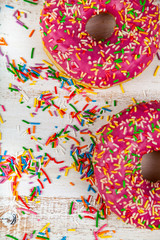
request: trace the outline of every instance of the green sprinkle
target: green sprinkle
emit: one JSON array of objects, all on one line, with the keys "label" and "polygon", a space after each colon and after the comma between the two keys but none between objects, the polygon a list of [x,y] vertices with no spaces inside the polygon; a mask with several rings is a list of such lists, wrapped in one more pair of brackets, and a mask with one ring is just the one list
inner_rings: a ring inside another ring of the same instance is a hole
[{"label": "green sprinkle", "polygon": [[72,213],[73,202],[73,200],[70,205],[69,214],[70,216]]},{"label": "green sprinkle", "polygon": [[88,51],[93,51],[93,49],[88,49]]},{"label": "green sprinkle", "polygon": [[47,36],[47,33],[45,32],[42,33],[46,36]]},{"label": "green sprinkle", "polygon": [[73,5],[66,2],[65,1],[65,5],[69,6],[73,6]]},{"label": "green sprinkle", "polygon": [[81,18],[75,18],[79,21],[81,21],[83,19]]},{"label": "green sprinkle", "polygon": [[125,188],[126,184],[124,179],[123,182],[123,188]]},{"label": "green sprinkle", "polygon": [[80,215],[77,216],[81,219],[82,219],[82,216]]},{"label": "green sprinkle", "polygon": [[122,27],[122,31],[123,30],[126,28],[126,24],[124,23]]},{"label": "green sprinkle", "polygon": [[122,211],[126,211],[126,209],[124,208],[122,209],[120,210]]},{"label": "green sprinkle", "polygon": [[27,0],[22,0],[25,2],[35,5],[39,4],[38,3]]},{"label": "green sprinkle", "polygon": [[104,3],[107,4],[108,4],[112,1],[110,0],[109,0]]},{"label": "green sprinkle", "polygon": [[109,152],[112,153],[114,152],[110,149]]},{"label": "green sprinkle", "polygon": [[110,130],[110,131],[105,134],[108,135],[114,131],[112,130]]},{"label": "green sprinkle", "polygon": [[25,120],[23,120],[21,121],[27,124],[29,124],[31,123]]},{"label": "green sprinkle", "polygon": [[78,112],[78,111],[70,102],[69,104],[76,112],[77,114]]},{"label": "green sprinkle", "polygon": [[14,91],[18,92],[20,90],[12,88],[9,87],[8,89],[12,91],[10,92]]},{"label": "green sprinkle", "polygon": [[117,59],[113,62],[119,63],[123,62],[123,60],[119,58],[120,59]]},{"label": "green sprinkle", "polygon": [[90,138],[91,140],[95,147],[95,145],[96,145],[94,140],[91,136]]},{"label": "green sprinkle", "polygon": [[79,128],[75,125],[73,125],[74,128],[78,131],[79,131]]},{"label": "green sprinkle", "polygon": [[148,227],[153,228],[155,228],[153,226],[149,224]]},{"label": "green sprinkle", "polygon": [[13,238],[11,239],[17,240],[19,239],[15,237],[7,234],[6,237]]},{"label": "green sprinkle", "polygon": [[145,30],[141,28],[138,26],[137,25],[137,29],[144,32]]},{"label": "green sprinkle", "polygon": [[119,79],[117,79],[113,81],[115,83],[119,81]]},{"label": "green sprinkle", "polygon": [[96,222],[96,227],[98,227],[98,223],[99,211],[97,211]]},{"label": "green sprinkle", "polygon": [[37,235],[37,237],[40,237],[38,238],[49,240],[49,239],[50,238],[46,237],[40,235]]},{"label": "green sprinkle", "polygon": [[32,48],[31,55],[31,59],[33,59],[34,52],[35,48]]},{"label": "green sprinkle", "polygon": [[27,29],[29,28],[25,25],[22,26]]},{"label": "green sprinkle", "polygon": [[44,111],[52,105],[48,105],[41,110]]},{"label": "green sprinkle", "polygon": [[78,163],[75,157],[74,156],[73,154],[72,157],[76,165],[78,166]]},{"label": "green sprinkle", "polygon": [[133,202],[137,202],[136,201],[135,197],[131,198],[133,199]]},{"label": "green sprinkle", "polygon": [[125,199],[126,197],[127,199],[127,195],[123,195]]},{"label": "green sprinkle", "polygon": [[58,46],[59,45],[55,45],[53,48],[54,51]]}]

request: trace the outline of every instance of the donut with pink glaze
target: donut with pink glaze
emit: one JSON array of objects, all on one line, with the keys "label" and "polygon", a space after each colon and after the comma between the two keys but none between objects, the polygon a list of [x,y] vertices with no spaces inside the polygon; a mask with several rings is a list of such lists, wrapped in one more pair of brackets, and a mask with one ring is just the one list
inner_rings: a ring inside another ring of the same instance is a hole
[{"label": "donut with pink glaze", "polygon": [[[159,47],[159,33],[160,29],[158,5],[152,0],[100,0],[102,1],[94,0],[46,0],[40,17],[40,28],[45,52],[56,66],[70,77],[75,80],[80,84],[97,88],[107,88],[112,86],[134,78],[142,72],[151,62]],[[116,24],[113,34],[108,39],[97,41],[90,36],[86,30],[86,24],[91,17],[103,13],[109,13],[115,18]]]},{"label": "donut with pink glaze", "polygon": [[95,148],[94,159],[94,168],[96,184],[97,184],[99,192],[112,212],[116,213],[124,222],[129,223],[141,228],[156,229],[160,229],[160,182],[151,182],[143,178],[141,171],[141,164],[142,156],[153,151],[160,151],[160,102],[152,101],[147,103],[143,102],[134,106],[132,106],[113,116],[109,124],[102,127],[98,132],[100,135]]}]

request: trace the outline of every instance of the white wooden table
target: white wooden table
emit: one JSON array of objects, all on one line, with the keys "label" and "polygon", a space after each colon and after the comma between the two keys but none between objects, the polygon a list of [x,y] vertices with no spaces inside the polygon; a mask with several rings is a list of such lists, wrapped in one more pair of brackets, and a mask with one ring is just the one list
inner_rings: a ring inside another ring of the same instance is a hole
[{"label": "white wooden table", "polygon": [[[9,239],[4,235],[9,234],[22,239],[25,233],[32,233],[33,229],[40,230],[46,223],[50,222],[51,232],[50,239],[59,240],[64,236],[69,240],[94,240],[93,231],[97,231],[95,220],[84,219],[80,220],[78,216],[84,209],[81,204],[76,203],[77,210],[71,215],[68,214],[71,201],[76,201],[81,196],[88,197],[88,183],[84,181],[80,181],[79,173],[71,169],[67,177],[64,176],[64,172],[60,173],[58,165],[50,164],[46,171],[51,178],[52,184],[46,186],[41,197],[39,204],[31,203],[38,215],[25,215],[19,214],[16,225],[12,225],[5,226],[0,218],[0,240],[4,240]],[[64,100],[65,91],[59,88],[59,82],[51,80],[40,80],[34,85],[30,85],[29,83],[21,84],[14,80],[12,75],[6,70],[6,58],[0,55],[0,104],[4,105],[6,109],[5,113],[0,109],[1,115],[5,123],[0,125],[2,134],[1,149],[2,154],[6,149],[9,154],[14,156],[22,150],[22,146],[30,147],[35,149],[35,143],[25,134],[26,126],[21,119],[31,121],[30,111],[26,106],[28,105],[33,106],[34,98],[38,97],[42,91],[48,90],[53,91],[55,84],[58,88],[59,94],[58,104],[68,107]],[[40,11],[43,5],[40,0],[37,6],[18,0],[9,0],[4,1],[0,0],[0,38],[4,37],[9,46],[1,46],[2,53],[9,55],[10,60],[15,59],[16,63],[21,63],[20,56],[27,60],[27,65],[32,66],[36,63],[42,63],[43,59],[49,61],[42,48],[41,39],[39,29],[39,21]],[[116,86],[106,90],[96,91],[98,95],[88,94],[91,99],[97,100],[96,105],[103,106],[107,100],[111,106],[112,114],[116,113],[133,103],[132,96],[138,102],[144,100],[160,100],[160,70],[155,78],[153,75],[154,71],[160,62],[156,56],[154,61],[140,76],[133,80],[123,84],[125,92],[126,93],[122,94],[120,87]],[[154,231],[138,229],[130,225],[125,224],[112,213],[105,221],[99,221],[99,227],[106,223],[109,225],[104,230],[116,230],[111,239],[118,240],[133,240],[137,239],[146,240],[160,240],[160,231]],[[37,135],[43,138],[43,143],[53,133],[60,130],[70,123],[70,119],[67,115],[64,119],[58,118],[51,118],[47,112],[40,112],[33,120],[42,123],[38,130]],[[17,204],[13,199],[10,187],[10,181],[0,185],[0,217],[7,211],[16,211]],[[47,147],[42,151],[50,153],[59,161],[63,159],[68,167],[72,162],[69,152],[71,144],[69,141],[63,145],[65,150],[64,152],[59,149],[52,149]],[[9,83],[15,84],[23,89],[29,98],[24,104],[19,104],[20,94],[16,93],[11,93],[8,89]],[[16,9],[27,13],[27,18],[21,19],[29,28],[28,30],[16,23],[15,18],[13,18],[13,14]],[[19,188],[20,195],[28,195],[28,180],[26,176],[21,182]],[[97,120],[94,125],[89,127],[94,134],[101,125],[106,123],[108,112],[102,120]],[[87,103],[82,96],[77,95],[71,103],[80,100],[81,107]],[[34,34],[31,39],[28,36],[32,29],[36,29]],[[34,58],[31,59],[31,49],[35,47]],[[12,5],[14,9],[6,8],[5,4]],[[113,106],[113,100],[117,100],[117,107]],[[60,179],[56,179],[58,175],[62,175]],[[74,182],[75,186],[70,185],[70,182]],[[75,229],[75,231],[68,231],[68,229]],[[92,193],[94,199],[97,195]],[[77,132],[76,138],[79,137]],[[54,126],[58,126],[57,130]]]}]

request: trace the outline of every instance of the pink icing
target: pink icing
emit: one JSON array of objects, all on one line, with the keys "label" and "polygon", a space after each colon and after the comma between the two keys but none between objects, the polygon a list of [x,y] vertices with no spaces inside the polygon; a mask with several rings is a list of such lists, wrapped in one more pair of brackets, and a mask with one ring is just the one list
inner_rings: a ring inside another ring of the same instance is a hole
[{"label": "pink icing", "polygon": [[[108,1],[102,0],[90,0],[84,1],[80,0],[76,1],[72,0],[46,0],[40,18],[41,32],[43,41],[46,48],[53,58],[65,71],[68,75],[82,82],[99,88],[108,87],[126,80],[133,78],[142,72],[151,62],[159,46],[159,33],[158,33],[160,26],[158,19],[159,12],[158,10],[158,6],[154,4],[152,0],[119,0],[121,1],[113,0]],[[103,12],[110,13],[115,17],[116,25],[114,32],[111,37],[103,41],[96,41],[86,32],[85,27],[88,20],[94,15],[96,15]]]},{"label": "pink icing", "polygon": [[100,193],[103,198],[112,211],[122,218],[124,222],[133,224],[138,227],[144,228],[155,229],[160,228],[160,183],[158,182],[154,183],[144,179],[141,173],[141,160],[143,155],[152,151],[160,151],[160,102],[154,101],[147,103],[141,103],[137,105],[129,107],[113,117],[110,123],[102,127],[99,132],[101,134],[96,146],[94,156],[95,164],[94,166],[96,182]]}]

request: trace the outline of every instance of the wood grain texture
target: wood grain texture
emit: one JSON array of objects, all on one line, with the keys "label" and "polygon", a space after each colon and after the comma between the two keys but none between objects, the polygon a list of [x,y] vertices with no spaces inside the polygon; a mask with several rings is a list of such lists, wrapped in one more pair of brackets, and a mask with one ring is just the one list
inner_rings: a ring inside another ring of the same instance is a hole
[{"label": "wood grain texture", "polygon": [[[84,209],[82,205],[76,203],[76,209],[73,215],[68,214],[71,201],[76,201],[82,195],[88,197],[87,187],[88,189],[88,183],[79,180],[79,174],[73,170],[69,171],[68,177],[65,177],[63,172],[59,181],[56,176],[59,175],[59,166],[50,163],[46,170],[51,179],[52,184],[46,185],[43,194],[40,198],[40,203],[31,203],[32,207],[39,215],[23,215],[17,211],[17,203],[13,200],[10,188],[10,181],[0,186],[0,240],[7,240],[5,234],[11,234],[21,240],[25,232],[30,234],[34,229],[39,230],[47,223],[51,222],[51,240],[60,240],[63,236],[67,236],[67,240],[94,240],[93,231],[96,230],[95,221],[83,219],[81,221],[78,216]],[[21,152],[23,146],[35,148],[35,143],[29,137],[25,135],[26,126],[22,123],[22,119],[33,120],[30,116],[30,111],[25,109],[27,105],[33,106],[34,98],[39,96],[43,90],[48,90],[53,91],[55,85],[59,86],[59,83],[55,81],[39,81],[35,86],[28,83],[24,84],[17,83],[6,69],[6,58],[0,56],[0,103],[5,106],[6,112],[0,111],[5,122],[1,127],[2,137],[2,152],[7,149],[9,154],[16,156],[17,153]],[[21,56],[27,60],[28,65],[32,65],[37,62],[41,63],[43,59],[49,60],[44,52],[39,31],[39,20],[40,10],[44,4],[41,0],[37,6],[26,3],[21,0],[8,0],[4,1],[0,0],[0,36],[4,37],[8,43],[8,47],[1,47],[2,51],[19,64]],[[112,111],[111,115],[120,111],[133,103],[131,98],[134,97],[137,102],[145,100],[160,100],[160,72],[153,78],[153,73],[157,65],[160,65],[156,56],[152,63],[140,76],[133,80],[123,84],[125,92],[126,93],[122,94],[120,87],[116,86],[109,89],[101,90],[96,90],[97,94],[95,96],[88,94],[92,99],[97,100],[97,106],[103,106],[105,101],[108,101],[111,106]],[[117,230],[113,236],[112,240],[133,240],[137,239],[146,240],[160,240],[160,231],[154,231],[138,229],[130,225],[124,224],[115,214],[111,214],[106,221],[100,221],[99,227],[106,223],[108,224],[107,230]],[[68,116],[63,119],[51,119],[46,112],[40,112],[34,120],[41,122],[41,127],[37,129],[37,136],[43,137],[42,145],[44,144],[47,137],[56,131],[54,125],[58,125],[58,131],[71,122]],[[71,143],[63,144],[64,152],[60,148],[54,149],[48,148],[44,148],[44,152],[50,153],[58,160],[65,160],[65,165],[71,165],[71,161],[69,152]],[[2,222],[1,216],[6,212],[10,210],[18,214],[18,221],[13,227],[6,227]],[[29,98],[23,105],[19,104],[20,95],[16,93],[12,93],[8,91],[8,86],[10,82],[17,85],[23,89]],[[13,17],[13,12],[17,9],[27,12],[27,18],[22,19],[29,28],[27,30],[18,25]],[[21,195],[28,195],[29,188],[28,183],[28,178],[24,176],[18,189]],[[102,125],[106,123],[107,113],[104,119],[96,121],[90,128],[93,133]],[[63,97],[67,94],[63,90],[58,88],[59,94],[58,104],[68,107]],[[86,102],[82,96],[77,95],[73,101],[79,100],[82,107]],[[35,32],[32,38],[27,37],[33,28]],[[35,48],[34,59],[30,58],[33,46]],[[14,10],[6,8],[5,3],[14,6]],[[117,99],[117,106],[113,108],[113,100]],[[75,228],[76,232],[67,232],[71,228]],[[75,187],[69,184],[71,181],[75,183]],[[78,132],[75,137],[79,138]],[[96,195],[92,194],[94,200]]]}]

